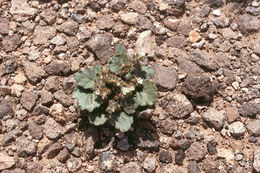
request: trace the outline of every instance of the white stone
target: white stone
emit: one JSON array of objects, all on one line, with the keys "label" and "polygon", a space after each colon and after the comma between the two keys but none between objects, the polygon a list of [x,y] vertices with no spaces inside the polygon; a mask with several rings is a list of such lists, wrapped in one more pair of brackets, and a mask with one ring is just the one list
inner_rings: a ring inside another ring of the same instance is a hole
[{"label": "white stone", "polygon": [[230,133],[235,137],[243,136],[246,130],[243,123],[239,121],[235,122],[229,125],[228,128]]},{"label": "white stone", "polygon": [[66,120],[64,113],[64,108],[62,104],[58,103],[57,104],[53,104],[50,108],[50,115],[58,122],[65,122]]},{"label": "white stone", "polygon": [[11,1],[12,7],[11,5],[10,12],[11,14],[16,16],[19,17],[18,21],[24,21],[29,17],[36,15],[37,11],[37,9],[33,8],[31,8],[27,2],[27,0],[13,0]]},{"label": "white stone", "polygon": [[155,169],[157,165],[157,161],[155,157],[149,156],[150,157],[146,157],[143,163],[143,168],[147,170],[147,172],[153,172]]},{"label": "white stone", "polygon": [[236,81],[232,83],[232,85],[235,90],[239,89],[239,85],[240,86],[238,82]]},{"label": "white stone", "polygon": [[254,159],[253,166],[257,173],[259,173],[260,171],[260,148],[256,148],[254,151]]},{"label": "white stone", "polygon": [[155,36],[153,34],[152,36],[152,31],[148,30],[146,31],[145,31],[139,34],[138,38],[135,45],[135,50],[138,55],[143,56],[147,55],[150,56],[154,56],[156,44],[155,40]]},{"label": "white stone", "polygon": [[217,148],[217,157],[226,159],[226,162],[230,164],[233,164],[234,159],[234,155],[232,151],[228,149],[222,148]]},{"label": "white stone", "polygon": [[220,130],[221,130],[221,129],[224,124],[225,119],[226,119],[225,115],[222,114],[222,113],[211,107],[207,110],[207,111],[202,114],[202,119],[208,123],[209,125],[214,127],[215,129]]},{"label": "white stone", "polygon": [[220,9],[217,9],[215,10],[211,13],[215,16],[220,16],[221,14],[221,13]]},{"label": "white stone", "polygon": [[237,33],[232,30],[229,28],[224,28],[222,32],[223,37],[226,39],[237,39],[238,37]]},{"label": "white stone", "polygon": [[217,38],[217,35],[213,34],[214,33],[209,33],[208,36],[209,39],[213,40]]},{"label": "white stone", "polygon": [[205,40],[201,40],[200,42],[196,42],[192,44],[192,47],[197,48],[202,48],[204,45],[205,44]]},{"label": "white stone", "polygon": [[9,156],[2,153],[0,153],[0,172],[1,170],[5,170],[9,168],[10,168],[15,165],[15,161],[13,157],[9,157]]},{"label": "white stone", "polygon": [[13,77],[15,83],[18,84],[24,84],[27,79],[26,78],[24,74],[22,73],[17,73],[19,74],[15,75],[14,79]]},{"label": "white stone", "polygon": [[51,44],[57,45],[61,45],[65,44],[66,40],[64,35],[62,34],[58,34],[57,36],[53,37],[50,41]]},{"label": "white stone", "polygon": [[253,8],[254,7],[258,7],[260,2],[254,1],[252,3]]},{"label": "white stone", "polygon": [[13,84],[11,88],[11,94],[16,96],[19,97],[20,97],[23,91],[24,91],[24,87],[21,85],[17,84]]},{"label": "white stone", "polygon": [[120,19],[124,22],[128,24],[135,24],[137,22],[139,14],[134,12],[130,12],[128,13],[124,13],[120,15]]},{"label": "white stone", "polygon": [[163,2],[162,0],[159,4],[159,9],[160,11],[164,11],[170,8],[168,4],[163,3]]},{"label": "white stone", "polygon": [[36,51],[38,50],[32,49],[29,53],[28,55],[28,59],[31,61],[33,61],[37,60],[40,56],[40,52]]},{"label": "white stone", "polygon": [[71,71],[74,72],[78,71],[80,67],[80,61],[78,59],[74,58],[71,60]]}]

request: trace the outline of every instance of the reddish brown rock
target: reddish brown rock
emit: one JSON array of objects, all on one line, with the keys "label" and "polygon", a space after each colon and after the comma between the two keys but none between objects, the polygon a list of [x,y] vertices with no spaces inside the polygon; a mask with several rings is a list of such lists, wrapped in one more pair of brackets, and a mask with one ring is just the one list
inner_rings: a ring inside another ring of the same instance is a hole
[{"label": "reddish brown rock", "polygon": [[226,116],[229,124],[230,123],[231,123],[237,120],[240,116],[237,108],[233,107],[227,107],[226,110]]},{"label": "reddish brown rock", "polygon": [[153,80],[158,87],[162,90],[170,90],[175,89],[176,86],[178,81],[178,74],[175,69],[174,69],[171,67],[165,67],[157,64],[153,66],[155,70],[155,71],[154,75]]},{"label": "reddish brown rock", "polygon": [[9,20],[5,18],[0,18],[0,34],[7,35],[9,32]]},{"label": "reddish brown rock", "polygon": [[2,42],[4,50],[7,52],[15,51],[19,46],[22,42],[21,37],[19,34],[15,34],[12,36],[8,36],[4,37],[4,38]]}]

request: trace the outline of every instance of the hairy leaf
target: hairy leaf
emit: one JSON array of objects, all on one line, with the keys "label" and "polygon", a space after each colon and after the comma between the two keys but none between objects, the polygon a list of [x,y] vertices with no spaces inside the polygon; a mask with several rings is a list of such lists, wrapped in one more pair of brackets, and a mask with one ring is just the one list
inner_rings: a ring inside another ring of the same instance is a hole
[{"label": "hairy leaf", "polygon": [[154,83],[151,82],[147,80],[143,81],[143,88],[142,92],[137,92],[134,98],[136,102],[139,106],[150,106],[154,104],[158,97],[157,90],[157,88]]},{"label": "hairy leaf", "polygon": [[127,51],[126,50],[122,45],[118,44],[117,43],[115,50],[115,55],[119,55],[126,54]]},{"label": "hairy leaf", "polygon": [[154,69],[150,67],[146,66],[142,66],[141,69],[144,73],[145,71],[145,77],[146,79],[150,79],[153,75],[154,73]]},{"label": "hairy leaf", "polygon": [[125,75],[125,79],[129,80],[133,78],[135,76],[130,72]]},{"label": "hairy leaf", "polygon": [[135,112],[139,105],[137,104],[133,98],[131,98],[123,100],[123,106],[124,110],[127,114],[131,114],[135,113]]},{"label": "hairy leaf", "polygon": [[111,119],[110,120],[111,124],[115,126],[115,128],[119,129],[121,132],[125,132],[129,130],[130,129],[133,122],[133,117],[126,114],[127,113],[122,112],[119,114],[120,113],[115,113],[111,115]]},{"label": "hairy leaf", "polygon": [[74,90],[72,97],[77,99],[78,100],[79,108],[82,110],[86,110],[90,112],[91,112],[96,108],[100,107],[100,100],[98,96],[93,93],[87,93],[82,90],[81,90],[77,88],[77,89]]},{"label": "hairy leaf", "polygon": [[126,49],[120,45],[116,45],[115,53],[113,57],[111,59],[110,64],[108,64],[109,70],[114,73],[118,75],[119,73],[120,75],[120,71],[123,64],[128,64],[130,62],[129,58],[126,53]]},{"label": "hairy leaf", "polygon": [[78,83],[78,85],[85,89],[93,89],[95,84],[96,75],[95,71],[94,71],[91,69],[87,68],[83,71],[81,71],[75,74],[75,78]]},{"label": "hairy leaf", "polygon": [[103,68],[101,67],[103,66],[99,66],[97,65],[93,67],[94,72],[97,74],[101,74]]},{"label": "hairy leaf", "polygon": [[108,116],[102,113],[98,112],[92,112],[91,114],[90,112],[89,118],[89,122],[97,126],[104,124],[107,120],[108,118]]}]

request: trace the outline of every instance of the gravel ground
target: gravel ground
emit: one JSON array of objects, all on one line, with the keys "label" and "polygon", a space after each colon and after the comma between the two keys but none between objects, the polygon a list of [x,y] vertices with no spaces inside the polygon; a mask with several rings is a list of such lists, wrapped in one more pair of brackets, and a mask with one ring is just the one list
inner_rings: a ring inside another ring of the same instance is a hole
[{"label": "gravel ground", "polygon": [[[5,173],[66,173],[101,172],[140,173],[144,172],[167,173],[260,173],[260,4],[259,0],[225,0],[104,0],[40,1],[18,0],[0,0],[0,148],[0,172]],[[159,99],[155,106],[137,114],[133,127],[129,132],[122,134],[107,124],[100,127],[91,126],[83,113],[79,113],[76,100],[72,99],[71,94],[77,84],[73,77],[74,73],[85,67],[106,63],[113,54],[116,43],[124,45],[130,55],[138,54],[147,57],[143,63],[151,66],[156,70],[153,79],[159,90]]]}]

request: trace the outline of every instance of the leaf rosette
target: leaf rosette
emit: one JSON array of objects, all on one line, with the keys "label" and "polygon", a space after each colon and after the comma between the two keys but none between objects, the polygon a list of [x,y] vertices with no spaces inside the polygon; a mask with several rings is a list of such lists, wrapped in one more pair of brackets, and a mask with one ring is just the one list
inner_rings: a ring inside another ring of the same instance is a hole
[{"label": "leaf rosette", "polygon": [[97,126],[110,122],[115,128],[123,132],[127,131],[131,128],[134,118],[135,113],[139,108],[151,106],[158,100],[157,88],[153,82],[151,81],[154,71],[150,66],[142,66],[138,57],[129,58],[124,47],[120,45],[116,45],[114,54],[108,64],[102,67],[100,66],[95,66],[92,68],[86,68],[82,71],[77,72],[74,77],[78,84],[77,88],[74,91],[72,97],[78,100],[78,105],[81,111],[87,111],[89,114],[88,118],[89,122]]}]

